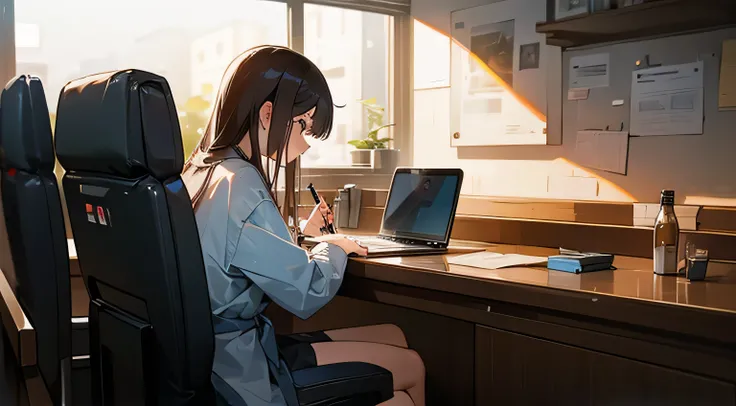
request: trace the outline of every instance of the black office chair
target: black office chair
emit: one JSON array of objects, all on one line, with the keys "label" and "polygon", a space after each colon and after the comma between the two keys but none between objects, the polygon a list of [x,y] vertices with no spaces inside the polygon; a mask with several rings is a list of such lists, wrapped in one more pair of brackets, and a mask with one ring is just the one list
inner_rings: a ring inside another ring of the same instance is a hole
[{"label": "black office chair", "polygon": [[[183,164],[182,140],[170,87],[164,78],[142,71],[129,70],[95,75],[69,83],[62,91],[57,112],[56,143],[58,159],[66,170],[63,185],[82,274],[91,298],[90,319],[94,405],[174,405],[240,404],[223,393],[216,393],[210,380],[214,349],[212,315],[196,223],[189,196],[180,177]],[[371,364],[345,363],[294,372],[292,376],[302,405],[374,405],[392,397],[392,378],[390,372]]]},{"label": "black office chair", "polygon": [[56,177],[53,172],[55,161],[48,108],[42,84],[37,77],[22,75],[10,81],[0,95],[0,159],[2,199],[4,216],[15,275],[6,275],[15,285],[16,298],[34,327],[37,346],[37,365],[52,400],[56,405],[70,404],[71,328],[71,311],[69,261],[64,222]]}]

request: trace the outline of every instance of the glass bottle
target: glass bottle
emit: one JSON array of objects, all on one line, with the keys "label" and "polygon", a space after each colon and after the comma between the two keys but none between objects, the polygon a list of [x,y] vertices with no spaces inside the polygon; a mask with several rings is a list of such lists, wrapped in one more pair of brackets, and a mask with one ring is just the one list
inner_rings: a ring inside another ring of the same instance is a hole
[{"label": "glass bottle", "polygon": [[675,214],[674,205],[674,191],[670,190],[663,190],[661,193],[660,210],[655,221],[654,232],[654,274],[664,275],[678,274],[678,266],[677,255],[679,235],[679,225]]}]

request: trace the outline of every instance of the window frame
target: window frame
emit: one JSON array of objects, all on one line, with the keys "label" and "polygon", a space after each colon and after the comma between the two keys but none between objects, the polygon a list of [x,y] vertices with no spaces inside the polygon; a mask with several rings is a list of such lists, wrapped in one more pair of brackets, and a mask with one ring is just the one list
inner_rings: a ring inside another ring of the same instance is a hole
[{"label": "window frame", "polygon": [[[407,7],[395,10],[373,6],[360,2],[325,0],[306,1],[302,0],[269,0],[287,4],[287,25],[289,46],[297,52],[304,53],[304,4],[309,3],[362,11],[382,13],[393,17],[393,25],[389,31],[389,82],[388,119],[397,124],[390,129],[393,140],[393,148],[402,151],[399,155],[399,166],[410,166],[413,160],[412,101],[412,66],[413,61],[412,42],[412,19]],[[0,0],[0,38],[0,82],[5,83],[16,75],[15,30],[14,0]],[[338,168],[326,168],[314,167],[301,169],[302,175],[323,177],[332,173],[365,175],[389,176],[385,182],[387,188],[393,168],[376,169],[346,166]]]},{"label": "window frame", "polygon": [[[320,0],[285,0],[288,10],[291,44],[291,48],[298,52],[304,52],[304,7],[305,3],[391,15],[393,23],[389,30],[389,89],[387,105],[387,119],[397,124],[389,129],[393,141],[393,148],[401,151],[399,157],[399,166],[410,166],[413,160],[412,85],[412,68],[413,58],[411,38],[413,31],[411,14],[394,10],[380,9],[344,1]],[[346,166],[340,167],[327,167],[313,166],[300,168],[302,175],[307,178],[318,178],[320,184],[330,185],[325,187],[333,188],[343,185],[327,183],[325,177],[332,174],[353,174],[363,177],[367,176],[385,178],[378,182],[388,188],[394,168],[377,169],[362,167]]]}]

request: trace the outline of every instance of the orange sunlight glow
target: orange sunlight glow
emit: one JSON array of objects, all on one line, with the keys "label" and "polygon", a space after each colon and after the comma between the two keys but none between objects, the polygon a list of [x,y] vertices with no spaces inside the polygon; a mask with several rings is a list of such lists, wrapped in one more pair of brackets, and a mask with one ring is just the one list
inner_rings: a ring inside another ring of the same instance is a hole
[{"label": "orange sunlight glow", "polygon": [[585,168],[584,168],[565,158],[560,157],[554,160],[560,162],[561,162],[585,174],[598,180],[601,189],[608,189],[605,194],[607,198],[605,200],[621,202],[639,202],[630,193],[614,183],[606,179],[601,177]]},{"label": "orange sunlight glow", "polygon": [[515,92],[513,88],[508,85],[501,77],[476,55],[459,42],[453,38],[451,38],[452,42],[471,57],[473,61],[498,83],[517,101],[540,120],[546,123],[546,114],[540,112],[527,100],[521,95]]},{"label": "orange sunlight glow", "polygon": [[538,111],[532,104],[521,95],[515,92],[513,88],[508,85],[504,80],[474,53],[473,53],[466,47],[450,35],[441,31],[420,19],[415,19],[415,20],[433,31],[450,39],[452,43],[460,48],[464,52],[471,56],[474,62],[480,67],[497,82],[517,101],[533,114],[540,120],[546,123],[546,114]]},{"label": "orange sunlight glow", "polygon": [[[595,197],[583,200],[625,202],[639,202],[633,195],[613,182],[597,174],[594,170],[582,167],[569,159],[562,157],[558,157],[548,161],[525,161],[530,164],[523,166],[523,173],[517,173],[513,176],[506,176],[494,178],[493,187],[485,188],[485,182],[480,182],[481,178],[488,177],[489,173],[498,174],[505,173],[512,170],[519,161],[499,163],[504,159],[496,159],[497,165],[492,165],[475,161],[462,164],[468,168],[484,175],[476,176],[478,183],[474,188],[473,195],[521,196],[544,198],[548,196],[549,190],[542,191],[540,187],[542,182],[550,176],[594,178],[598,183],[598,191]],[[450,35],[419,19],[415,21],[438,35],[447,39],[449,45],[453,52],[461,51],[460,58],[474,63],[503,89],[510,99],[516,101],[521,114],[530,113],[519,117],[523,120],[532,120],[536,117],[543,124],[547,122],[546,112],[540,112],[523,96],[519,94],[498,74],[475,54],[457,40]],[[458,159],[452,155],[447,158],[441,157],[428,149],[425,154],[434,154],[432,159]],[[471,58],[465,59],[465,53]],[[458,48],[452,49],[453,45]]]}]

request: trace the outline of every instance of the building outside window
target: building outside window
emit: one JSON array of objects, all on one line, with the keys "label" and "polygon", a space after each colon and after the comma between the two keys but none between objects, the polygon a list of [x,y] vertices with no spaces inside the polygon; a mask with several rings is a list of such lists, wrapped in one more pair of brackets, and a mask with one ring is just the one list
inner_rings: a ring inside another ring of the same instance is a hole
[{"label": "building outside window", "polygon": [[[287,7],[285,3],[257,0],[211,0],[206,7],[195,7],[193,3],[174,0],[128,0],[123,8],[118,3],[93,0],[37,0],[33,1],[16,1],[15,9],[16,33],[16,70],[18,74],[25,73],[38,75],[43,82],[50,112],[53,120],[61,88],[69,81],[87,75],[106,71],[131,68],[146,70],[164,76],[171,86],[179,115],[186,155],[191,152],[209,115],[222,76],[230,61],[248,48],[261,44],[288,45]],[[138,18],[141,8],[157,18]]]},{"label": "building outside window", "polygon": [[[133,68],[145,70],[164,76],[170,83],[179,114],[186,156],[192,151],[208,119],[222,76],[231,60],[248,48],[264,44],[289,46],[288,3],[262,0],[212,0],[202,7],[177,0],[128,0],[124,8],[115,3],[92,0],[47,0],[23,1],[15,0],[16,72],[38,75],[43,81],[52,122],[54,118],[60,90],[68,82],[83,76],[106,71]],[[313,146],[302,159],[302,167],[349,167],[352,147],[346,142],[367,136],[367,121],[360,100],[373,98],[386,109],[385,123],[392,121],[391,46],[394,17],[384,14],[291,1],[291,7],[304,7],[303,53],[323,71],[331,88],[336,108],[333,130],[328,140],[311,142]],[[153,19],[138,18],[141,8],[157,18]],[[383,137],[392,136],[390,129],[382,132]]]},{"label": "building outside window", "polygon": [[[393,18],[382,14],[311,4],[304,4],[304,54],[314,62],[324,74],[330,87],[335,104],[342,107],[335,110],[333,130],[328,140],[311,142],[312,146],[303,157],[301,162],[303,167],[338,166],[349,166],[351,162],[350,151],[355,148],[346,143],[351,140],[364,138],[368,131],[364,112],[359,100],[375,98],[377,103],[388,109],[384,121],[391,120],[389,97],[389,71],[390,29]],[[389,136],[390,131],[384,129],[383,136]]]}]

